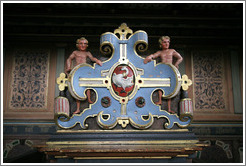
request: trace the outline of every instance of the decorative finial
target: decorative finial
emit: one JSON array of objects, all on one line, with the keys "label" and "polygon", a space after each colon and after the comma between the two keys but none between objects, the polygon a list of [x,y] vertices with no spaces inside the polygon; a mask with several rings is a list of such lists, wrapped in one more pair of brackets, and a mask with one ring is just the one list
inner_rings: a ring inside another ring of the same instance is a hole
[{"label": "decorative finial", "polygon": [[188,76],[184,74],[183,76],[182,74],[182,81],[181,85],[183,90],[185,91],[188,90],[189,86],[192,85],[192,82],[189,78],[188,80]]},{"label": "decorative finial", "polygon": [[127,35],[128,34],[132,34],[133,32],[129,27],[128,28],[126,23],[122,23],[120,27],[117,29],[115,29],[114,34],[118,34],[117,33],[120,35],[120,40],[125,40]]},{"label": "decorative finial", "polygon": [[129,120],[127,119],[119,119],[118,122],[118,124],[122,126],[122,128],[124,128],[129,124]]},{"label": "decorative finial", "polygon": [[68,84],[66,84],[66,82],[68,79],[64,77],[66,77],[65,73],[61,73],[60,75],[61,76],[57,78],[57,84],[60,86],[58,86],[60,91],[63,91],[65,88],[66,86],[67,88]]}]

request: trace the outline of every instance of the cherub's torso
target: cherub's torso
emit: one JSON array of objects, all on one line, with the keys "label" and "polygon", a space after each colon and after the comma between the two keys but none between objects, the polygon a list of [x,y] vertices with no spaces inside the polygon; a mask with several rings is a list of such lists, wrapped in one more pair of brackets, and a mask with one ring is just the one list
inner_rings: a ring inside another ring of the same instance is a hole
[{"label": "cherub's torso", "polygon": [[76,65],[84,63],[86,63],[86,59],[89,53],[86,51],[79,51],[77,50],[72,53],[75,55]]},{"label": "cherub's torso", "polygon": [[166,49],[168,50],[164,50],[160,51],[160,56],[159,57],[161,58],[161,62],[165,63],[169,63],[172,64],[173,58],[173,53],[176,51],[173,49]]}]

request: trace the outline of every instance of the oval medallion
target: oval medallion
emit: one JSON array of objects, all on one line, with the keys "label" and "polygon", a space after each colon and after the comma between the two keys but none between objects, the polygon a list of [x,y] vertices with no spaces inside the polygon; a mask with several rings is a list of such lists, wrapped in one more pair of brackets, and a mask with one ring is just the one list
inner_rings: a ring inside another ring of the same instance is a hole
[{"label": "oval medallion", "polygon": [[112,85],[114,92],[118,95],[122,97],[126,97],[126,96],[130,95],[134,88],[135,82],[135,78],[133,70],[129,66],[125,65],[121,65],[117,66],[112,74]]}]

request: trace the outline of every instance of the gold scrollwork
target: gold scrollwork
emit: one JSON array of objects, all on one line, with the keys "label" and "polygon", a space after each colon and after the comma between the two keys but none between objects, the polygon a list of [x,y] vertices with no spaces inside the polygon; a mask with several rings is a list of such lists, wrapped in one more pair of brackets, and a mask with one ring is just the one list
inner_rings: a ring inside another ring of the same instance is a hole
[{"label": "gold scrollwork", "polygon": [[193,85],[192,84],[192,82],[189,78],[188,80],[188,76],[184,74],[183,76],[182,74],[182,84],[181,85],[183,90],[186,91],[188,90],[189,86]]},{"label": "gold scrollwork", "polygon": [[[141,129],[147,129],[148,128],[153,124],[154,120],[154,117],[150,112],[148,116],[147,115],[143,115],[142,114],[141,119],[145,121],[150,121],[146,124],[142,125],[136,123],[130,118],[129,117],[130,123],[131,125],[136,128]],[[149,118],[146,119],[144,118],[145,116]]]},{"label": "gold scrollwork", "polygon": [[[110,114],[103,114],[103,111],[102,111],[97,114],[97,118],[95,119],[97,119],[97,123],[101,128],[106,129],[110,129],[114,128],[117,124],[117,120],[114,120],[116,121],[112,124],[107,125],[103,122],[101,121],[108,121],[106,120],[110,119]],[[105,118],[102,116],[106,115],[108,117]]]},{"label": "gold scrollwork", "polygon": [[118,124],[122,126],[122,128],[125,128],[129,123],[129,119],[119,119],[118,122]]},{"label": "gold scrollwork", "polygon": [[65,73],[61,73],[59,77],[57,79],[57,84],[60,86],[58,86],[60,91],[63,91],[65,88],[66,87],[69,85],[65,82],[69,79],[65,78],[66,77]]},{"label": "gold scrollwork", "polygon": [[[188,120],[188,118],[190,118],[192,122],[193,119],[193,115],[192,114],[187,112],[188,113],[184,113],[180,114],[179,119],[184,122]],[[185,125],[185,127],[186,127],[186,126]]]},{"label": "gold scrollwork", "polygon": [[126,39],[126,35],[128,34],[132,34],[133,32],[127,25],[126,23],[122,23],[120,27],[119,28],[114,30],[114,34],[118,34],[117,33],[120,35],[120,39],[122,40]]},{"label": "gold scrollwork", "polygon": [[[134,50],[138,50],[137,51],[142,52],[146,51],[148,48],[148,43],[146,41],[142,40],[138,40],[134,45],[134,49],[135,48]],[[134,53],[138,54],[136,52]]]},{"label": "gold scrollwork", "polygon": [[111,55],[113,53],[114,49],[113,45],[109,42],[105,41],[100,45],[100,52],[105,55]]}]

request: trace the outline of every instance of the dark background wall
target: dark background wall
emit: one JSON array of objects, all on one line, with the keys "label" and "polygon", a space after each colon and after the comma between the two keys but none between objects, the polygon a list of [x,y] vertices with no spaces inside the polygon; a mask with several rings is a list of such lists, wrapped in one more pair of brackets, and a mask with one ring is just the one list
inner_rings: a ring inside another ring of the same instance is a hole
[{"label": "dark background wall", "polygon": [[72,3],[63,4],[59,3],[51,4],[53,3],[14,4],[3,4],[4,22],[4,39],[5,43],[17,41],[44,42],[48,42],[52,43],[57,42],[73,43],[79,36],[86,36],[93,45],[97,45],[101,34],[105,32],[110,32],[124,22],[134,31],[141,29],[146,31],[149,36],[150,46],[155,45],[159,36],[167,34],[172,37],[173,43],[192,47],[199,45],[204,46],[211,45],[215,45],[232,46],[230,45],[242,46],[243,38],[242,34],[243,26],[242,4],[232,3],[172,3],[111,3],[100,3],[96,4],[90,3]]}]

